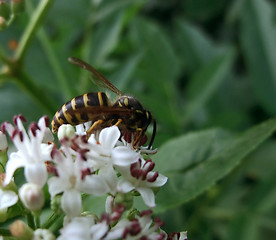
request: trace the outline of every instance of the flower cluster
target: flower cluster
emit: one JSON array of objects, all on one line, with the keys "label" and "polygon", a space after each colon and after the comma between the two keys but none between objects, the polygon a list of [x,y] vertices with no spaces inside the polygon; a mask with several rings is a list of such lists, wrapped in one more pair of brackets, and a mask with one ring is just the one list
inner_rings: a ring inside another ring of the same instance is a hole
[{"label": "flower cluster", "polygon": [[[14,124],[6,122],[2,124],[0,134],[0,156],[2,165],[6,165],[2,177],[0,192],[0,222],[8,218],[20,215],[20,211],[15,213],[12,210],[14,206],[25,208],[24,213],[28,210],[30,215],[34,216],[35,221],[29,224],[30,228],[25,224],[19,221],[14,222],[10,228],[12,235],[24,239],[35,239],[43,236],[52,239],[56,238],[48,229],[40,229],[39,215],[45,206],[45,202],[50,201],[56,217],[62,212],[64,213],[63,223],[56,239],[174,239],[186,239],[186,232],[168,235],[160,229],[162,223],[159,219],[152,220],[151,210],[140,212],[133,207],[133,197],[139,195],[147,207],[151,208],[155,207],[155,196],[154,189],[161,187],[166,183],[167,177],[153,171],[155,164],[151,159],[145,158],[144,152],[157,152],[153,150],[146,150],[142,147],[135,148],[123,138],[117,126],[111,126],[91,135],[88,139],[82,126],[77,126],[76,130],[70,125],[61,125],[58,134],[59,142],[55,145],[53,136],[48,126],[48,117],[43,117],[36,123],[31,123],[27,131],[22,123],[26,120],[21,115],[14,118]],[[85,196],[106,196],[105,207],[105,213],[99,218],[91,213],[83,212]],[[25,184],[18,188],[14,182],[15,170],[24,167]],[[7,143],[4,136],[5,132],[9,135],[16,149],[10,153],[8,159],[2,161],[1,153],[7,156]],[[43,225],[50,226],[58,223],[52,220]],[[46,189],[49,193],[50,199],[44,193]]]}]

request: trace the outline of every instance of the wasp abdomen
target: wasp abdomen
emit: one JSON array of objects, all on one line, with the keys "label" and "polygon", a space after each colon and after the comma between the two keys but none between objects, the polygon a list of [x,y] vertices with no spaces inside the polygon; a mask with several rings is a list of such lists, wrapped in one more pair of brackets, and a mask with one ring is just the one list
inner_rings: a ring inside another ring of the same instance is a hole
[{"label": "wasp abdomen", "polygon": [[90,107],[94,107],[96,106],[100,107],[105,106],[109,106],[110,104],[108,98],[105,93],[101,92],[96,92],[98,93],[87,93],[76,97],[64,104],[55,114],[52,121],[52,131],[55,133],[62,124],[67,124],[76,125],[92,120],[94,120],[94,115],[93,113],[89,113],[89,111],[84,111],[86,110]]}]

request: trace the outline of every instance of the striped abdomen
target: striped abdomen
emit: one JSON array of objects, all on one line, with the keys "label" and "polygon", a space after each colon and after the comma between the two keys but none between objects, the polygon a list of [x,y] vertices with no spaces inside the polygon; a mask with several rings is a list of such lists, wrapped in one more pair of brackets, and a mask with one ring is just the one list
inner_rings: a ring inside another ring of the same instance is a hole
[{"label": "striped abdomen", "polygon": [[110,106],[109,100],[105,93],[101,92],[95,93],[87,93],[83,95],[74,98],[63,105],[60,110],[56,112],[52,120],[52,131],[55,133],[62,124],[70,124],[74,126],[83,123],[90,121],[95,121],[97,116],[96,117],[95,111],[98,111],[98,107]]}]

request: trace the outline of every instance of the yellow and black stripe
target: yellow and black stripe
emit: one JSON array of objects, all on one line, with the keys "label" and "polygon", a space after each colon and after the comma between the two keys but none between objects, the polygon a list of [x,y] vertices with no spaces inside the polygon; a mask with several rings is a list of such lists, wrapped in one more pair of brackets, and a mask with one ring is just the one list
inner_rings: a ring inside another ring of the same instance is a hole
[{"label": "yellow and black stripe", "polygon": [[76,125],[92,120],[94,120],[93,114],[89,113],[88,107],[96,107],[109,106],[110,104],[109,100],[105,93],[103,92],[98,92],[96,93],[87,93],[76,97],[64,104],[56,113],[53,118],[52,123],[52,131],[55,133],[62,124],[67,124]]}]

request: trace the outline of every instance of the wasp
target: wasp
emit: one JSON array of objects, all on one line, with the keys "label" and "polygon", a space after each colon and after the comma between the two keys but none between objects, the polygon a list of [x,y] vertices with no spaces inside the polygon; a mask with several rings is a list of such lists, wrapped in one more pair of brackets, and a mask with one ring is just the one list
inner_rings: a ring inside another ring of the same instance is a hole
[{"label": "wasp", "polygon": [[153,128],[150,143],[149,141],[148,149],[150,149],[154,140],[156,132],[156,122],[150,111],[144,109],[140,102],[132,96],[128,96],[124,94],[119,90],[97,70],[87,63],[77,58],[71,57],[67,60],[72,63],[88,71],[95,76],[98,82],[97,84],[115,93],[118,97],[113,103],[104,92],[91,92],[78,96],[67,102],[56,112],[52,120],[52,129],[53,133],[56,133],[59,127],[63,124],[71,124],[73,126],[91,121],[92,123],[90,128],[86,131],[88,136],[95,131],[109,126],[116,125],[120,130],[122,135],[126,135],[130,133],[133,138],[132,143],[134,147],[142,141],[145,137],[145,133],[149,125],[153,122]]}]

